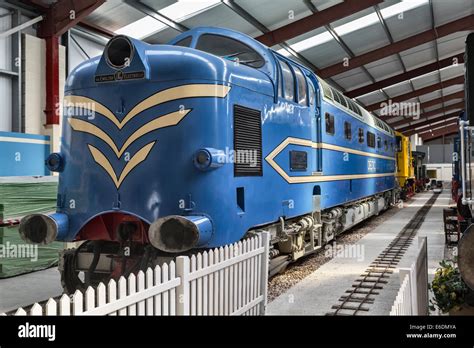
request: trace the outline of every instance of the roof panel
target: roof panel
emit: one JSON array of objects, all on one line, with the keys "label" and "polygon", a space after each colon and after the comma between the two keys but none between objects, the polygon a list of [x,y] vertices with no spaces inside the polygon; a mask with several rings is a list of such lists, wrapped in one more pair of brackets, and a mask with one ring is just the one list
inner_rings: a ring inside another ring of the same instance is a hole
[{"label": "roof panel", "polygon": [[126,4],[121,0],[108,0],[86,17],[86,20],[94,24],[108,29],[109,30],[114,31],[146,16],[143,13]]},{"label": "roof panel", "polygon": [[453,78],[458,76],[463,75],[464,71],[464,64],[459,64],[457,65],[453,65],[441,70],[440,72],[443,80],[445,80]]},{"label": "roof panel", "polygon": [[313,0],[311,1],[319,11],[321,11],[328,8],[343,2],[343,0]]},{"label": "roof panel", "polygon": [[338,61],[341,62],[347,56],[345,52],[335,40],[330,41],[318,46],[316,46],[302,52],[301,53],[307,58],[315,65],[320,68],[333,64]]},{"label": "roof panel", "polygon": [[334,77],[334,81],[340,85],[345,90],[351,89],[355,86],[359,86],[363,85],[367,83],[368,77],[366,73],[360,67],[344,73],[338,75]]},{"label": "roof panel", "polygon": [[390,42],[385,33],[381,24],[377,23],[367,27],[347,34],[340,37],[346,44],[354,53],[356,55],[358,55],[389,44]]},{"label": "roof panel", "polygon": [[440,90],[438,90],[421,96],[419,98],[422,103],[435,99],[440,98],[442,95]]},{"label": "roof panel", "polygon": [[424,44],[417,46],[405,51],[401,52],[400,55],[404,63],[408,70],[410,70],[417,66],[425,65],[436,61],[436,52],[434,42],[428,42]]},{"label": "roof panel", "polygon": [[403,72],[403,68],[400,61],[396,55],[393,55],[371,63],[366,65],[366,68],[377,81],[383,79],[387,78],[391,76],[399,74]]},{"label": "roof panel", "polygon": [[193,28],[199,26],[208,26],[223,27],[236,30],[252,36],[260,35],[262,33],[255,28],[255,27],[239,16],[232,10],[223,4],[219,4],[219,5],[192,17],[180,23],[190,28]]},{"label": "roof panel", "polygon": [[236,3],[248,12],[260,22],[271,30],[276,29],[312,14],[309,8],[301,1],[273,0],[261,0],[257,1],[253,0],[237,0]]},{"label": "roof panel", "polygon": [[433,72],[435,73],[428,74],[418,78],[412,80],[413,85],[415,89],[419,89],[427,86],[435,84],[439,82],[439,75],[437,72]]},{"label": "roof panel", "polygon": [[405,81],[405,82],[388,87],[383,90],[387,93],[388,97],[393,97],[410,92],[412,89],[410,83]]},{"label": "roof panel", "polygon": [[377,102],[385,99],[385,94],[378,90],[379,91],[374,91],[374,92],[356,99],[365,105],[370,105]]},{"label": "roof panel", "polygon": [[395,42],[414,35],[430,29],[431,29],[431,17],[429,8],[428,4],[426,4],[408,11],[402,13],[402,17],[401,15],[395,16],[385,19],[388,28]]},{"label": "roof panel", "polygon": [[454,0],[450,1],[440,0],[433,0],[433,9],[435,20],[436,26],[438,26],[472,14],[474,6],[472,0]]},{"label": "roof panel", "polygon": [[469,33],[468,31],[460,31],[462,32],[457,32],[447,36],[441,38],[437,40],[438,44],[438,50],[440,56],[451,56],[457,53],[463,52],[465,49],[465,42],[466,38]]}]

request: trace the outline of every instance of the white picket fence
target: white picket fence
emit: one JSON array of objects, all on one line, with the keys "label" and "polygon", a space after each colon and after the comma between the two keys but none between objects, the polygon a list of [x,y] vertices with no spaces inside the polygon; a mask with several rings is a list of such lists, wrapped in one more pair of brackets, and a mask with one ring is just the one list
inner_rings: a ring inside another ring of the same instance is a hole
[{"label": "white picket fence", "polygon": [[199,253],[190,257],[180,256],[173,262],[159,266],[154,269],[150,268],[145,272],[140,271],[136,276],[132,274],[127,278],[121,277],[118,281],[110,280],[107,285],[102,283],[96,288],[89,287],[84,294],[78,290],[71,296],[64,295],[58,300],[50,299],[43,305],[36,303],[27,311],[20,307],[13,315],[74,315],[130,315],[264,315],[267,303],[267,290],[269,254],[269,232],[264,232],[256,236],[231,245]]},{"label": "white picket fence", "polygon": [[401,286],[390,312],[390,315],[428,315],[428,270],[427,247],[427,237],[419,237],[418,242],[419,247],[416,259],[409,268],[400,268],[399,273]]}]

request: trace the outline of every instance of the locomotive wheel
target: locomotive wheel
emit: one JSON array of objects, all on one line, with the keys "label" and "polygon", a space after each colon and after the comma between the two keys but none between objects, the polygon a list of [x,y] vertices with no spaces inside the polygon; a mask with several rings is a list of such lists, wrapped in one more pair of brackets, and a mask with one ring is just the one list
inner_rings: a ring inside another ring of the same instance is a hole
[{"label": "locomotive wheel", "polygon": [[[64,290],[67,294],[73,294],[76,290],[85,291],[88,286],[79,276],[81,271],[76,270],[76,249],[64,251],[63,258],[63,270],[60,272],[61,276],[61,283]],[[108,275],[102,274],[92,273],[90,276],[90,283],[89,285],[93,286],[98,285],[102,281],[108,280]]]}]

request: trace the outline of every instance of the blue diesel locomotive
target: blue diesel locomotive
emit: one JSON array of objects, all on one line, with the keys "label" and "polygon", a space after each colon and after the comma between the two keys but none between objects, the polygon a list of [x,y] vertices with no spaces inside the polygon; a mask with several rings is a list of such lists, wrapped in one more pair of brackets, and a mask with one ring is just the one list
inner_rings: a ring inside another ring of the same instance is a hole
[{"label": "blue diesel locomotive", "polygon": [[[128,274],[177,254],[224,245],[263,230],[271,231],[271,268],[273,273],[285,268],[286,264],[318,249],[344,231],[387,208],[395,199],[397,187],[395,173],[396,142],[393,129],[319,78],[313,72],[245,35],[228,29],[200,27],[181,34],[167,45],[152,45],[124,36],[117,36],[109,41],[102,56],[84,62],[71,73],[66,82],[61,151],[47,158],[48,169],[59,172],[59,188],[56,213],[49,215],[30,215],[21,220],[20,233],[25,241],[46,244],[54,241],[86,241],[77,248],[64,252],[60,265],[64,286],[69,291],[105,278]],[[85,281],[78,277],[78,272],[85,272]]]}]

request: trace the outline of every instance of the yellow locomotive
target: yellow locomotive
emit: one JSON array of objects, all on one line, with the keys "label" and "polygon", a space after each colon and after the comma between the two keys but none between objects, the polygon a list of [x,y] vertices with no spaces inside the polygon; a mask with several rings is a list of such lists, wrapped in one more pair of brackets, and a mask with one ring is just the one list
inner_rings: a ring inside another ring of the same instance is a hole
[{"label": "yellow locomotive", "polygon": [[396,177],[398,181],[399,185],[401,189],[401,197],[404,201],[408,197],[412,196],[415,191],[415,180],[414,161],[411,148],[411,143],[409,137],[403,135],[402,133],[395,131],[396,138],[397,154],[397,162]]}]

